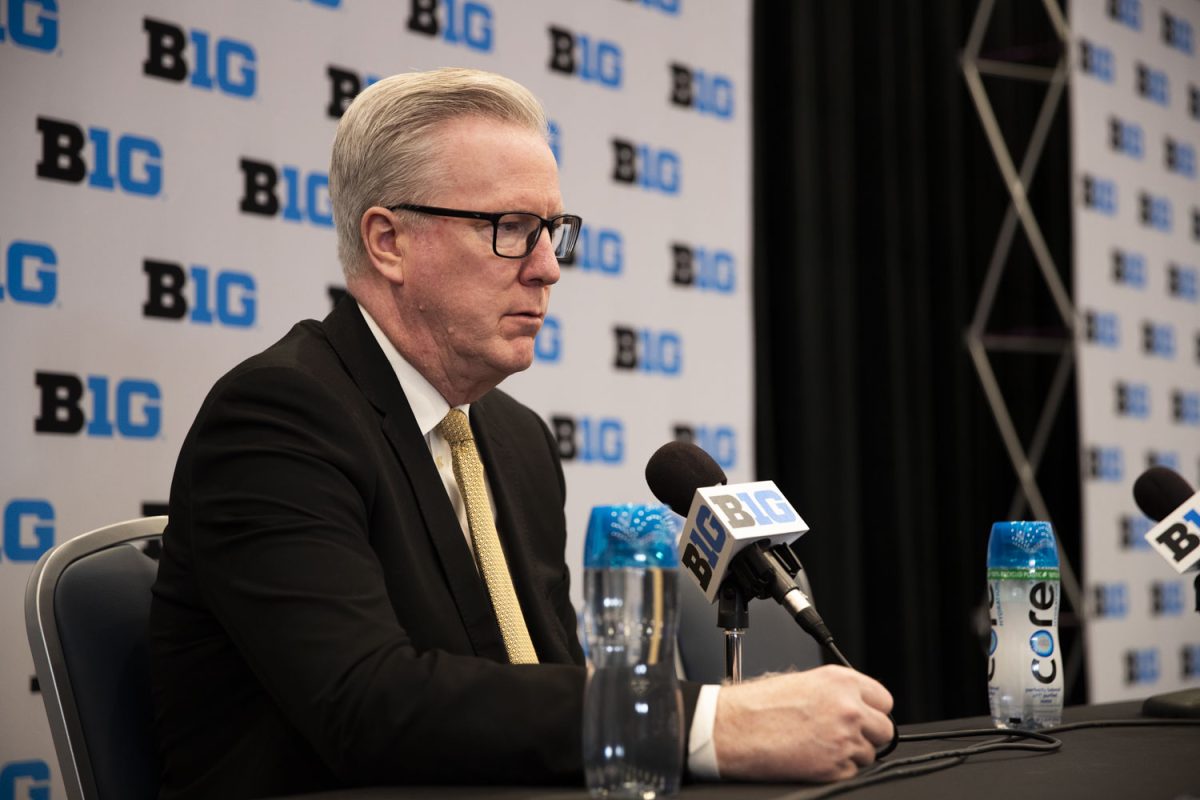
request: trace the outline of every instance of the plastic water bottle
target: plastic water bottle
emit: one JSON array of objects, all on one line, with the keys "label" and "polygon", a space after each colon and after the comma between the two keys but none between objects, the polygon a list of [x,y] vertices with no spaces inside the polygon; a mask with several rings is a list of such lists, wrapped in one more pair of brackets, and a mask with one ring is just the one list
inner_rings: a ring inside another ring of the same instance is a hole
[{"label": "plastic water bottle", "polygon": [[1060,724],[1063,701],[1063,661],[1058,635],[1060,582],[1059,563],[1054,534],[1049,522],[997,522],[992,527],[988,547],[988,597],[991,626],[988,669],[989,701],[993,722],[997,727],[1033,730]]},{"label": "plastic water bottle", "polygon": [[680,522],[665,505],[618,505],[593,508],[585,541],[585,637],[590,666],[584,705],[583,753],[586,782],[592,797],[648,800],[678,793],[683,761],[682,699],[675,670],[675,638],[677,623],[677,540]]}]

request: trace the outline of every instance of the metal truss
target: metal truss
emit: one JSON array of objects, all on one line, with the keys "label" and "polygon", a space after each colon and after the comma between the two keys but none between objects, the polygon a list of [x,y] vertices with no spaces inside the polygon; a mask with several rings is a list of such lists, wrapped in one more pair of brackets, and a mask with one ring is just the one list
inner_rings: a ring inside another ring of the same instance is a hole
[{"label": "metal truss", "polygon": [[[1043,7],[1062,46],[1056,65],[1051,68],[980,58],[980,51],[996,0],[980,0],[962,57],[962,72],[1010,198],[1006,213],[994,246],[973,319],[965,334],[966,344],[1018,480],[1008,517],[1015,520],[1029,508],[1036,519],[1053,521],[1037,482],[1037,474],[1054,421],[1058,415],[1074,365],[1074,337],[1076,313],[1028,200],[1027,191],[1039,163],[1053,119],[1062,100],[1069,73],[1070,31],[1056,0],[1042,0]],[[987,333],[987,324],[995,303],[998,287],[1008,263],[1018,225],[1027,238],[1042,277],[1067,335],[1041,336]],[[1017,432],[988,354],[1009,352],[1056,357],[1058,361],[1033,437],[1024,444]],[[1047,84],[1046,92],[1018,172],[982,81],[982,75]],[[1082,667],[1084,603],[1078,578],[1060,545],[1059,552],[1062,591],[1075,616],[1061,620],[1063,625],[1078,625],[1081,647],[1074,648],[1065,665],[1065,684],[1069,692]]]}]

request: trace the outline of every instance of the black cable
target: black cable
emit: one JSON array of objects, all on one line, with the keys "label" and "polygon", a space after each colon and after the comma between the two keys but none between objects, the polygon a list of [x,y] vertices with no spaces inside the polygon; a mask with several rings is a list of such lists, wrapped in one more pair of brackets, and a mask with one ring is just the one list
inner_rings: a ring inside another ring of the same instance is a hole
[{"label": "black cable", "polygon": [[[781,800],[820,800],[850,791],[893,780],[929,774],[963,763],[969,756],[1002,750],[1012,750],[1050,753],[1062,748],[1062,741],[1041,732],[992,729],[971,729],[964,731],[954,731],[907,735],[900,739],[910,741],[935,738],[960,738],[976,736],[1004,737],[1000,740],[980,743],[957,749],[941,751],[879,763],[863,770],[855,777],[824,787],[803,790],[786,796]],[[1016,741],[1012,739],[1035,739],[1039,742]]]},{"label": "black cable", "polygon": [[1052,733],[1102,727],[1147,727],[1170,726],[1195,726],[1200,725],[1200,719],[1170,718],[1152,718],[1148,719],[1083,721],[1065,724],[1044,729],[1043,732]]},{"label": "black cable", "polygon": [[1110,727],[1200,726],[1200,720],[1190,719],[1162,718],[1164,719],[1102,720],[1076,722],[1035,731],[1024,731],[1016,729],[984,728],[905,734],[898,737],[900,742],[910,742],[943,739],[989,737],[995,740],[959,748],[880,762],[863,770],[855,777],[827,786],[802,790],[786,796],[780,800],[819,800],[868,786],[901,778],[914,777],[935,772],[964,763],[971,755],[1004,750],[1049,753],[1062,749],[1063,741],[1049,734],[1084,729]]}]

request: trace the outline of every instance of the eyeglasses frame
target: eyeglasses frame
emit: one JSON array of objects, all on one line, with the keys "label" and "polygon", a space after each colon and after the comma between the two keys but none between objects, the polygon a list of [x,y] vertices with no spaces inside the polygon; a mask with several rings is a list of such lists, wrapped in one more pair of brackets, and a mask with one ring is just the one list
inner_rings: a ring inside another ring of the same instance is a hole
[{"label": "eyeglasses frame", "polygon": [[[564,213],[548,219],[528,211],[515,210],[496,212],[485,212],[403,203],[385,207],[390,211],[405,210],[422,214],[454,218],[475,219],[490,222],[492,227],[492,252],[499,257],[509,259],[524,259],[535,249],[543,231],[553,230],[553,223],[563,219],[574,220],[574,235],[569,243],[569,247],[565,255],[555,257],[561,261],[571,258],[582,224],[582,218],[577,215]],[[520,214],[537,218],[541,222],[536,236],[532,238],[532,243],[522,255],[508,255],[498,252],[498,225],[501,218],[510,214]]]}]

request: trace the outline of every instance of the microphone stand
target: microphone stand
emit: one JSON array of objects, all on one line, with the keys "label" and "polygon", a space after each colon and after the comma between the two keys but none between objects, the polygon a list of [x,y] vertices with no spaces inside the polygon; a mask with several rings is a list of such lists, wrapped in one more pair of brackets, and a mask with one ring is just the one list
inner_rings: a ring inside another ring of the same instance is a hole
[{"label": "microphone stand", "polygon": [[748,601],[737,580],[731,577],[725,580],[719,589],[718,604],[717,625],[725,630],[726,679],[731,683],[740,683],[742,679],[742,657],[743,635],[749,626]]},{"label": "microphone stand", "polygon": [[[823,645],[830,647],[844,664],[844,659],[832,644],[832,638],[812,609],[803,616],[784,599],[780,587],[790,583],[801,568],[799,561],[786,545],[770,546],[762,542],[745,551],[734,561],[729,576],[723,581],[718,594],[717,625],[725,630],[726,679],[733,683],[742,682],[742,651],[744,634],[749,625],[748,604],[751,599],[765,599],[775,597],[803,627]],[[821,631],[814,631],[809,621],[810,616],[815,618]]]}]

